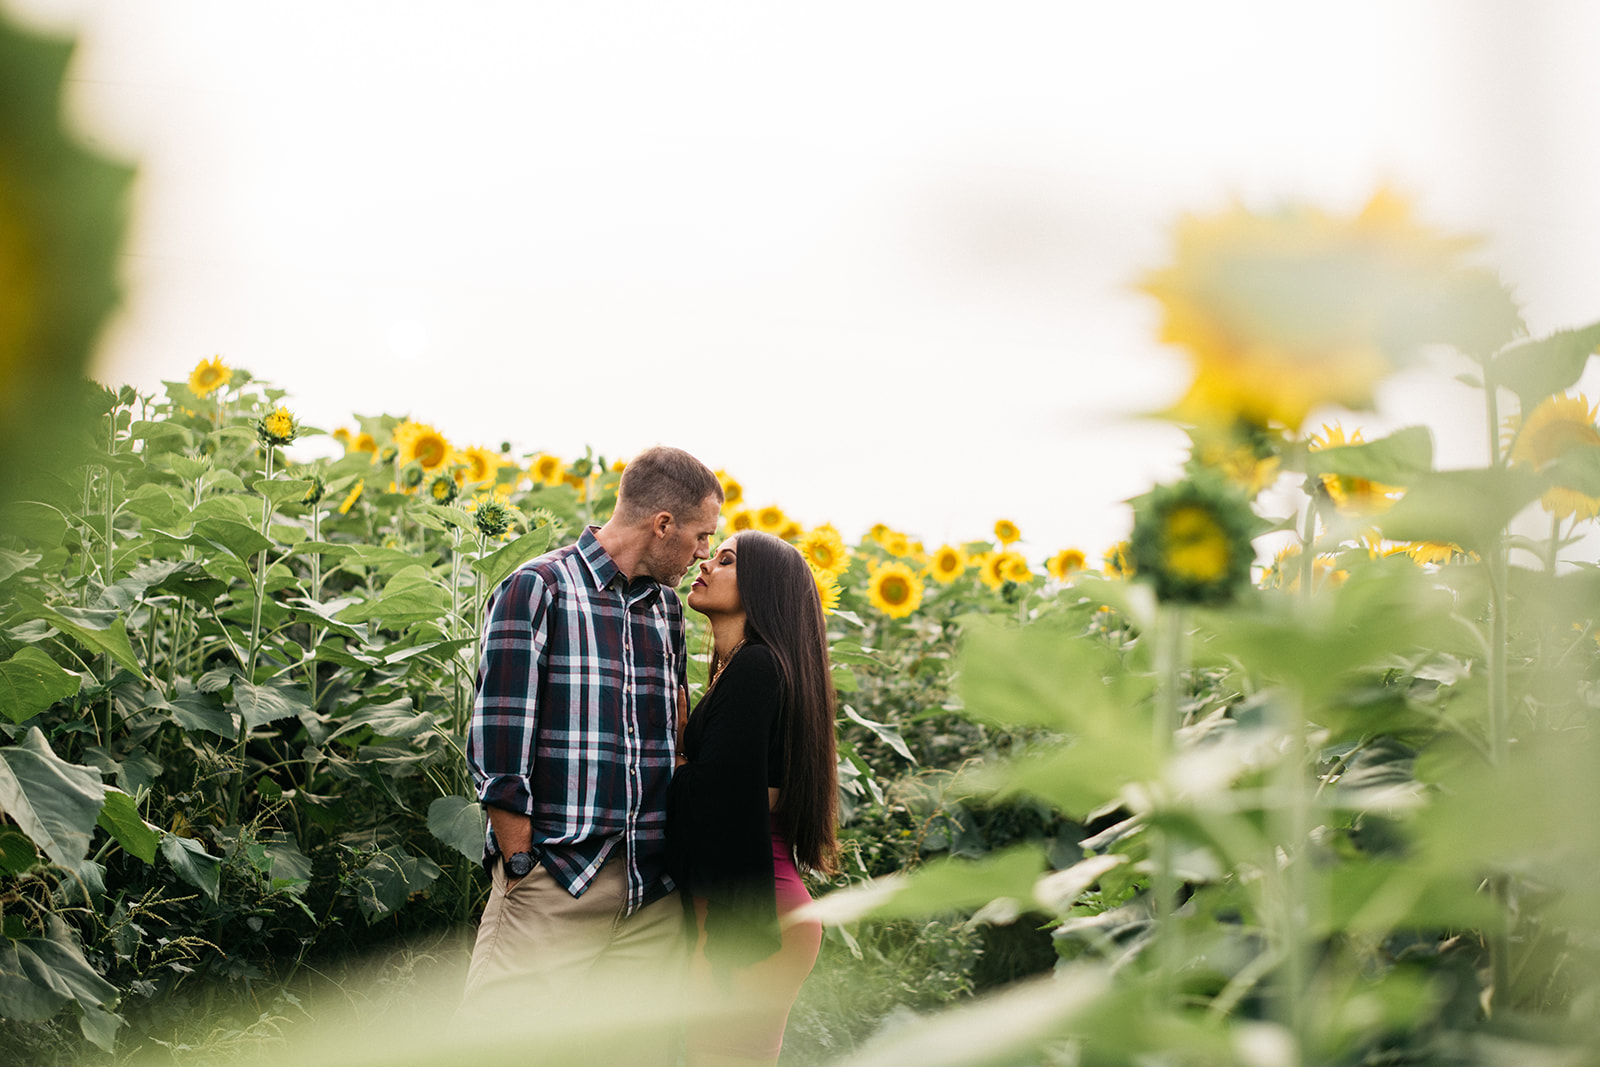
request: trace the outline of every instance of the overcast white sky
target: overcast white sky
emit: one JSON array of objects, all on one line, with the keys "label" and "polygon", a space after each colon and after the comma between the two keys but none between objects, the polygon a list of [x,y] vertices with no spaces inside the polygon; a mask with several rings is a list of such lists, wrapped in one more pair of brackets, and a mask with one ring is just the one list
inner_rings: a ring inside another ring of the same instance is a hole
[{"label": "overcast white sky", "polygon": [[[1153,342],[1156,308],[1129,286],[1167,255],[1169,227],[1180,213],[1296,197],[1351,210],[1385,180],[1416,195],[1425,220],[1486,236],[1486,257],[1515,285],[1535,333],[1600,319],[1600,92],[1594,72],[1600,5],[1573,2],[1141,3],[477,3],[212,0],[0,0],[11,14],[81,33],[69,107],[88,138],[140,165],[135,218],[123,260],[128,300],[98,354],[98,375],[149,390],[214,354],[286,388],[303,418],[331,430],[355,412],[410,414],[463,443],[623,455],[655,442],[677,443],[741,477],[756,502],[778,501],[806,524],[834,520],[849,537],[881,519],[935,542],[987,536],[995,517],[1013,517],[1035,559],[1071,543],[1096,554],[1128,529],[1126,499],[1175,472],[1183,438],[1172,428],[1122,417],[1170,401],[1185,385],[1181,361]],[[1378,417],[1344,418],[1347,427],[1430,422],[1447,464],[1481,463],[1484,446],[1477,397],[1444,374],[1395,382]]]}]

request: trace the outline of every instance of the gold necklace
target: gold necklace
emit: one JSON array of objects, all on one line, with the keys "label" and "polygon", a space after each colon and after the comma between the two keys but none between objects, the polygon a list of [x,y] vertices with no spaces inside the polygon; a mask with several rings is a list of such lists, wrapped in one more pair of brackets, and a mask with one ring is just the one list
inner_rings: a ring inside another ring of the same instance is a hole
[{"label": "gold necklace", "polygon": [[742,637],[728,652],[725,656],[719,658],[708,685],[708,689],[714,685],[728,663],[745,642]]}]

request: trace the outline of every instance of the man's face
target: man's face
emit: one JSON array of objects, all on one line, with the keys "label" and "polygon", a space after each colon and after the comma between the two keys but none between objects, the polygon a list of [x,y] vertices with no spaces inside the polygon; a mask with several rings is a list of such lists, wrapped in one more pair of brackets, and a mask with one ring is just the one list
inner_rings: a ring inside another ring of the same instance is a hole
[{"label": "man's face", "polygon": [[683,578],[693,561],[710,558],[710,538],[715,532],[720,512],[720,504],[714,495],[708,495],[696,509],[674,518],[663,513],[657,518],[655,539],[644,561],[644,572],[657,581],[675,587]]}]

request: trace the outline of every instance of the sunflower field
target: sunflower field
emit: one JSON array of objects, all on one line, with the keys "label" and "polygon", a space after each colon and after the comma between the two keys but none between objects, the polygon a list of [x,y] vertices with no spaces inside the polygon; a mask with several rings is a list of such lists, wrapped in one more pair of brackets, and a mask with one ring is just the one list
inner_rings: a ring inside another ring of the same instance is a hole
[{"label": "sunflower field", "polygon": [[[1142,288],[1162,309],[1161,338],[1190,360],[1190,388],[1167,413],[1194,443],[1183,475],[1136,498],[1129,538],[1113,546],[1032,546],[1009,518],[974,517],[971,541],[933,545],[889,524],[852,536],[754,497],[726,470],[723,533],[760,528],[792,541],[810,562],[827,615],[837,691],[844,874],[811,887],[830,934],[788,1026],[785,1064],[1590,1064],[1600,1043],[1600,567],[1583,553],[1600,507],[1600,427],[1579,383],[1600,343],[1600,324],[1530,338],[1509,292],[1465,239],[1426,227],[1403,198],[1383,190],[1349,216],[1298,204],[1185,218]],[[516,450],[489,435],[470,445],[411,415],[361,415],[330,429],[302,425],[287,392],[214,355],[151,394],[80,380],[90,342],[115,293],[111,255],[127,173],[57,142],[50,102],[67,54],[0,29],[13,124],[1,129],[0,228],[0,264],[24,263],[23,330],[0,331],[7,411],[0,492],[0,1059],[7,1063],[458,1062],[462,1046],[447,1024],[488,882],[478,865],[483,825],[462,758],[485,595],[514,568],[609,516],[626,457]],[[1489,445],[1481,467],[1439,470],[1426,427],[1368,438],[1356,424],[1388,376],[1418,366],[1478,389]],[[692,683],[702,686],[710,641],[694,632]],[[53,241],[82,260],[27,260]]]}]

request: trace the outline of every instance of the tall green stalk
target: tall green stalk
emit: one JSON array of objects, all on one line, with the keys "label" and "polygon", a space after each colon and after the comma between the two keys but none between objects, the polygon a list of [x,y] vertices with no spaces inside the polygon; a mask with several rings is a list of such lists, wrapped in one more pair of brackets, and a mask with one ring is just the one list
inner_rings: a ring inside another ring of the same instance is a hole
[{"label": "tall green stalk", "polygon": [[[1490,592],[1490,637],[1487,669],[1489,688],[1488,728],[1490,759],[1494,768],[1503,768],[1508,760],[1509,744],[1508,625],[1508,550],[1504,529],[1495,533],[1486,555]],[[1511,978],[1510,939],[1506,932],[1491,933],[1489,940],[1492,982],[1489,1012],[1498,1014],[1509,1007]],[[1492,379],[1485,379],[1486,408],[1491,466],[1500,467],[1506,463],[1500,448],[1497,387]],[[1509,919],[1512,888],[1508,876],[1498,875],[1491,879],[1491,893],[1502,915]]]},{"label": "tall green stalk", "polygon": [[[245,652],[244,682],[255,685],[255,674],[261,642],[261,629],[268,549],[264,547],[257,557],[254,579],[254,598],[250,636]],[[241,805],[245,773],[244,760],[250,725],[241,713],[234,749],[235,768],[231,780],[226,822],[231,825],[237,823]],[[266,538],[272,512],[272,498],[264,489],[260,532]],[[273,477],[274,446],[265,444],[264,481],[271,481]]]},{"label": "tall green stalk", "polygon": [[[1157,764],[1165,778],[1175,749],[1175,736],[1179,726],[1179,699],[1182,685],[1184,612],[1177,604],[1165,604],[1159,610],[1155,628],[1155,654],[1156,687],[1152,742]],[[1178,971],[1182,963],[1182,949],[1175,913],[1178,884],[1174,869],[1174,852],[1171,832],[1165,828],[1152,827],[1155,866],[1152,888],[1157,941],[1158,989],[1164,1006],[1171,1007],[1175,1003]],[[1170,785],[1164,782],[1156,803],[1170,806],[1174,799],[1169,793]]]}]

